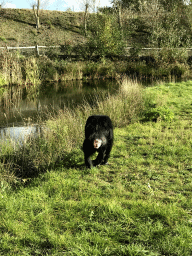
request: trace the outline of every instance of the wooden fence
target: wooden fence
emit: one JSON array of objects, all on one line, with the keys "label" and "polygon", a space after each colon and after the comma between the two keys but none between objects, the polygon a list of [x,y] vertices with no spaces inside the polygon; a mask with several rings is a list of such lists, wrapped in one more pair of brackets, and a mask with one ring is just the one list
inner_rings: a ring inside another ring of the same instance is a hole
[{"label": "wooden fence", "polygon": [[45,49],[48,48],[46,49],[56,48],[60,48],[60,46],[41,46],[35,45],[37,46],[22,47],[7,47],[9,46],[4,47],[0,47],[0,49],[9,51],[10,50],[19,50],[23,51],[27,50],[25,51],[29,50],[33,50],[34,53],[39,56],[40,55],[40,51],[41,49]]},{"label": "wooden fence", "polygon": [[[57,48],[61,48],[61,46],[43,46],[35,45],[37,46],[21,47],[7,47],[9,46],[4,47],[0,47],[0,49],[9,51],[12,50],[26,51],[31,50],[38,56],[40,55],[40,52],[43,48],[45,50]],[[150,55],[150,52],[153,51],[159,51],[163,49],[164,48],[142,48],[138,50],[141,51],[145,52],[145,54],[139,54],[142,55]],[[188,52],[188,56],[192,56],[192,48],[174,48],[177,49],[183,49],[187,51]],[[126,56],[129,56],[130,54],[130,50],[134,48],[132,47],[127,47],[125,48]],[[172,48],[167,48],[170,49]]]}]

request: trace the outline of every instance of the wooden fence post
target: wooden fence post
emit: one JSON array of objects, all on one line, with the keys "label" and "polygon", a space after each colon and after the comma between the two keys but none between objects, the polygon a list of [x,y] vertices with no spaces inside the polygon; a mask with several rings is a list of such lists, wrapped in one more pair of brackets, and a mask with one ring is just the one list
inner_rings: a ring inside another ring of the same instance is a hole
[{"label": "wooden fence post", "polygon": [[35,48],[36,50],[36,54],[39,58],[39,48],[37,44]]}]

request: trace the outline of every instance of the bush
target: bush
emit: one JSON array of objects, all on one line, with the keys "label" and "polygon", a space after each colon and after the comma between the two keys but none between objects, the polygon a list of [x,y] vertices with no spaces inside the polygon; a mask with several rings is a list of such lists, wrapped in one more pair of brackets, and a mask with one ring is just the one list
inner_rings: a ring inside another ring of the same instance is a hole
[{"label": "bush", "polygon": [[50,80],[54,80],[54,79],[56,75],[57,71],[55,67],[55,63],[54,61],[49,59],[49,58],[44,56],[44,57],[39,58],[38,61],[38,65],[40,77],[42,81]]},{"label": "bush", "polygon": [[153,108],[152,108],[144,113],[144,119],[142,120],[147,121],[155,121],[160,120],[170,122],[172,121],[174,117],[174,113],[168,108],[164,106],[159,106],[161,107]]},{"label": "bush", "polygon": [[181,78],[187,70],[188,69],[186,65],[178,63],[176,64],[171,67],[171,72],[170,70],[171,76],[174,76],[178,78]]},{"label": "bush", "polygon": [[159,63],[160,64],[166,63],[171,64],[173,64],[177,62],[180,63],[186,63],[187,61],[187,56],[188,58],[187,51],[184,49],[179,49],[173,48],[169,49],[167,48],[163,48],[160,52],[156,53],[156,59]]},{"label": "bush", "polygon": [[90,56],[96,55],[100,56],[100,58],[108,56],[116,55],[120,55],[124,53],[124,43],[121,32],[116,21],[112,15],[107,15],[109,16],[103,15],[98,14],[96,15],[91,16],[88,25],[88,29],[90,33],[88,34],[87,41],[84,45],[85,49],[86,48],[89,55]]},{"label": "bush", "polygon": [[191,67],[192,67],[192,56],[189,56],[187,60],[188,65]]},{"label": "bush", "polygon": [[74,53],[75,53],[80,56],[85,60],[87,60],[91,59],[91,58],[96,51],[97,45],[94,41],[94,39],[92,40],[93,39],[88,39],[88,41],[80,45],[76,45],[73,49]]}]

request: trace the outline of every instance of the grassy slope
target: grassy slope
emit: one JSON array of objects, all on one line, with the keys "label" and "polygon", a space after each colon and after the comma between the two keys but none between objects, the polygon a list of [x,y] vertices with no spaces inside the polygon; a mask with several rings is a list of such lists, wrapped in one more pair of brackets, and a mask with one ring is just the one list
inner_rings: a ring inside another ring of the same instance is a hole
[{"label": "grassy slope", "polygon": [[161,104],[169,107],[175,114],[175,119],[171,123],[160,121],[153,123],[136,123],[123,128],[115,128],[115,142],[109,165],[87,170],[80,165],[83,161],[82,151],[77,151],[77,154],[72,155],[70,160],[77,168],[61,166],[44,174],[32,180],[30,184],[16,189],[10,188],[5,182],[1,182],[0,205],[0,211],[1,215],[0,226],[2,237],[0,244],[0,251],[2,255],[131,255],[192,255],[192,214],[191,210],[192,202],[192,152],[191,148],[192,142],[192,126],[191,122],[192,112],[191,102],[192,98],[192,83],[168,84],[146,89],[147,93],[152,95],[154,103]]},{"label": "grassy slope", "polygon": [[67,42],[75,43],[82,42],[83,38],[81,35],[81,29],[83,17],[83,13],[63,12],[56,11],[52,11],[40,10],[40,19],[41,27],[38,34],[35,27],[35,18],[32,10],[28,9],[0,9],[0,46],[31,46],[36,44],[41,45],[56,45],[63,44]]}]

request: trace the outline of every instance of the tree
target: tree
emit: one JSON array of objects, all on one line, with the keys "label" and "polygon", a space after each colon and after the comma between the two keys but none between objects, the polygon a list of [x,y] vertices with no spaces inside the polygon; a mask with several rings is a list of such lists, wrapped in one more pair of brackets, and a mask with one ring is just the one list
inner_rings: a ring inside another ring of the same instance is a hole
[{"label": "tree", "polygon": [[37,4],[35,5],[34,3],[33,8],[33,9],[36,20],[36,29],[38,30],[40,26],[39,17],[40,2],[40,0],[37,0]]},{"label": "tree", "polygon": [[88,11],[89,5],[86,1],[85,8],[84,21],[84,27],[85,35],[87,35],[87,25]]},{"label": "tree", "polygon": [[40,20],[39,16],[40,8],[41,7],[45,9],[46,8],[50,5],[51,1],[52,0],[41,0],[43,1],[37,0],[30,0],[28,1],[33,9],[35,17],[36,23],[36,29],[38,30],[40,27],[40,23],[39,19]]},{"label": "tree", "polygon": [[120,29],[122,30],[122,7],[123,1],[119,0],[115,0],[113,1],[116,9],[117,9],[118,17],[118,21]]},{"label": "tree", "polygon": [[180,6],[180,7],[185,5],[185,1],[183,0],[173,0],[175,1],[171,0],[159,0],[159,3],[163,6],[166,11],[171,11],[175,9],[173,8]]},{"label": "tree", "polygon": [[118,8],[119,5],[121,5],[123,9],[125,8],[129,8],[131,7],[137,11],[138,11],[140,3],[140,0],[112,0],[111,3],[112,3],[114,8]]},{"label": "tree", "polygon": [[41,5],[40,0],[28,0],[28,1],[30,5],[33,9],[35,17],[36,23],[36,29],[38,30],[40,26],[39,15],[40,5],[40,3]]},{"label": "tree", "polygon": [[81,0],[80,3],[80,9],[84,10],[84,29],[85,35],[87,35],[87,31],[88,15],[89,11],[94,12],[96,11],[96,5],[98,4],[96,0]]},{"label": "tree", "polygon": [[[129,8],[131,7],[137,11],[140,9],[142,4],[150,2],[150,0],[112,0],[113,6],[116,8],[120,2],[123,8]],[[187,4],[191,4],[192,2],[191,0],[158,0],[158,3],[162,5],[163,5],[164,9],[170,11],[176,6],[182,6]]]}]

